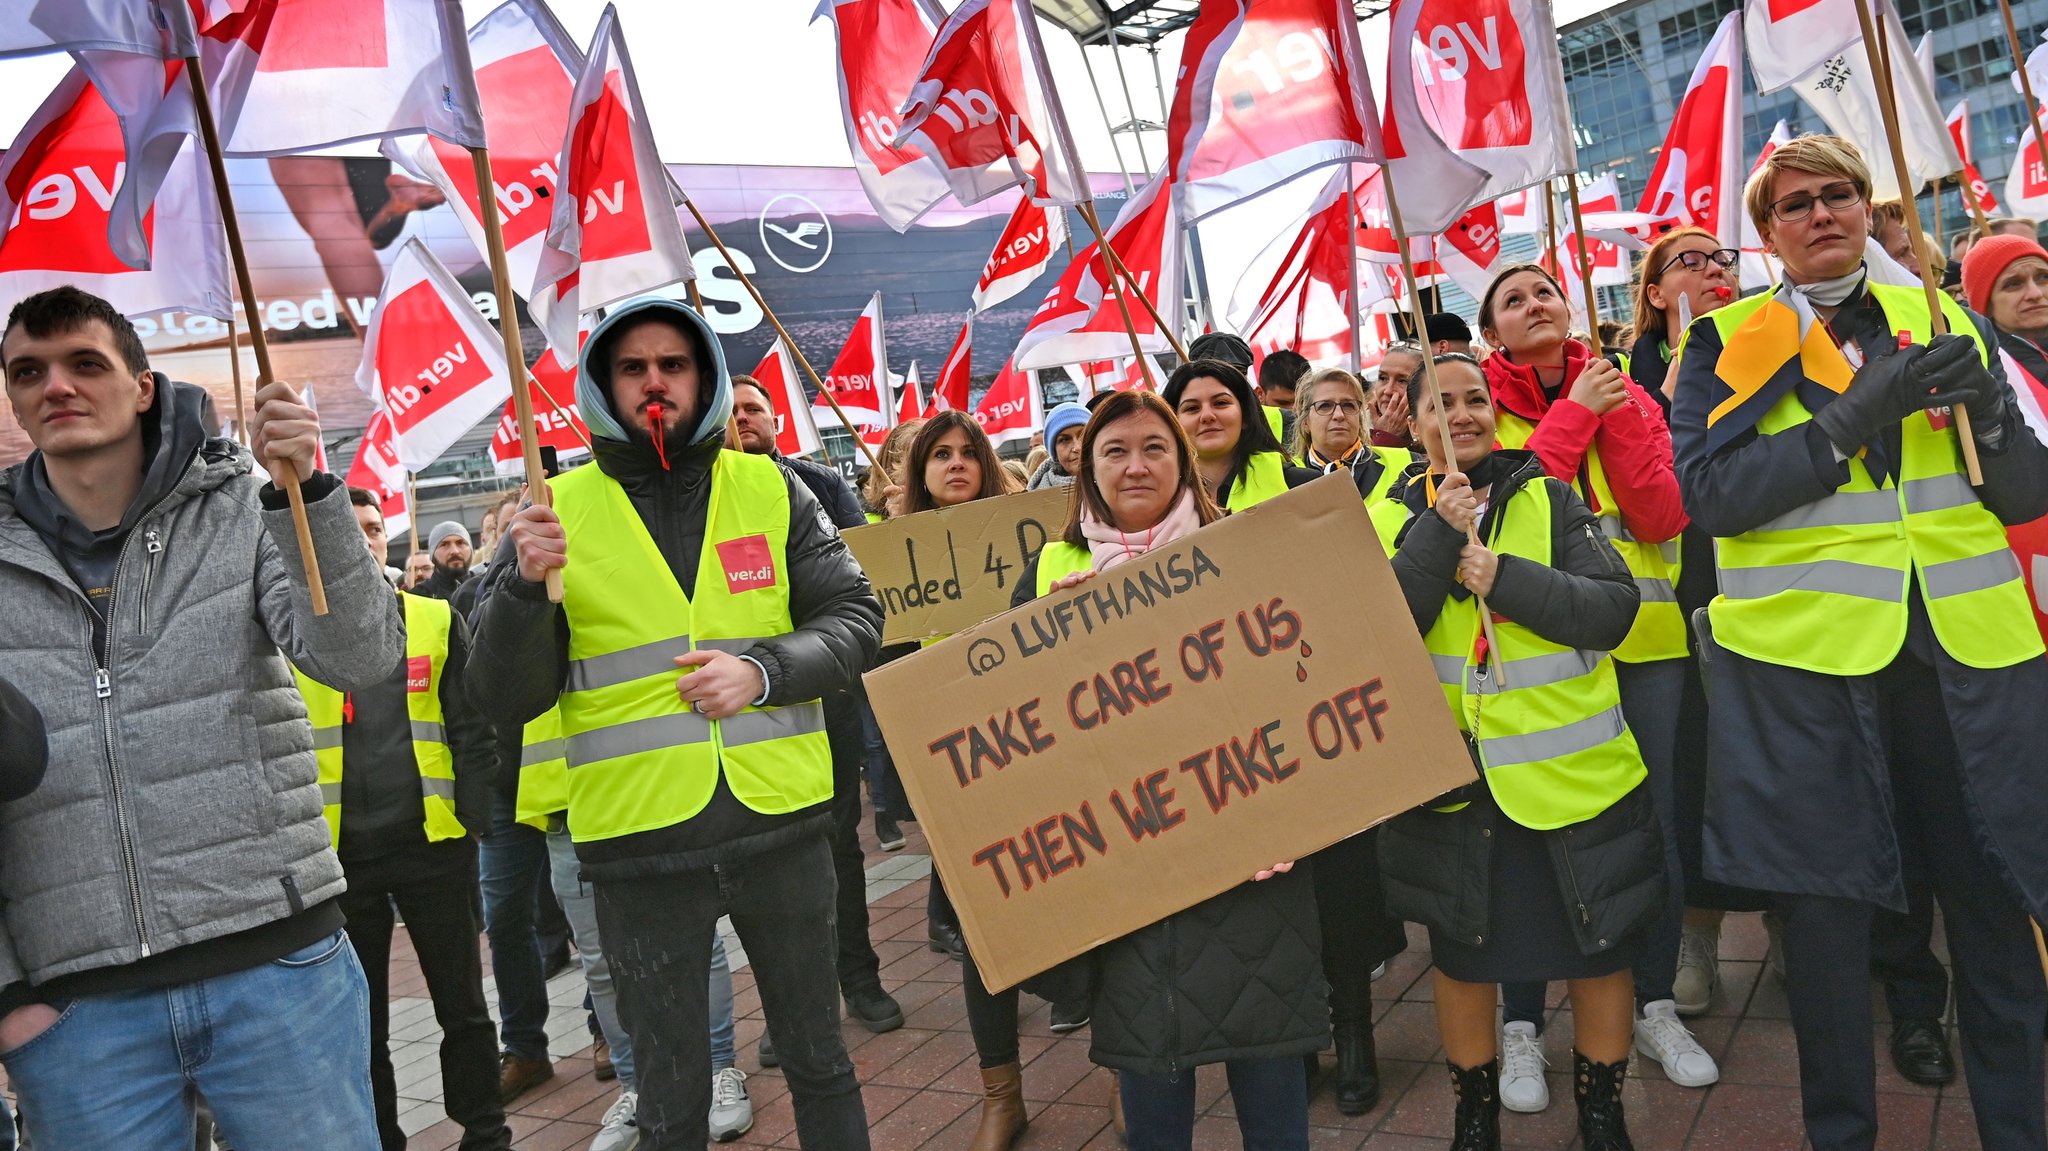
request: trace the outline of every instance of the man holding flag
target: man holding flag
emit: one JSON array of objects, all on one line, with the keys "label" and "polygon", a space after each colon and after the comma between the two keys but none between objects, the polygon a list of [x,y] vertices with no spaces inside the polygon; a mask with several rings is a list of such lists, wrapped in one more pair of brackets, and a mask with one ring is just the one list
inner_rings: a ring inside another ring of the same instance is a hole
[{"label": "man holding flag", "polygon": [[[1713,701],[1702,867],[1709,879],[1777,893],[1807,1132],[1815,1151],[1869,1151],[1878,1135],[1869,974],[1871,922],[1877,907],[1906,911],[1900,842],[1918,844],[1946,921],[1970,1099],[1984,1147],[2044,1149],[2043,1037],[2048,998],[2027,917],[2048,917],[2048,791],[2040,787],[2039,750],[2048,740],[2048,662],[2004,528],[2048,513],[2048,451],[2022,423],[1989,322],[1940,295],[1940,329],[1922,291],[1869,282],[1863,260],[1871,213],[1871,174],[1853,145],[1833,136],[1803,136],[1776,148],[1749,179],[1744,202],[1767,251],[1784,263],[1784,283],[1694,321],[1677,372],[1671,432],[1687,512],[1716,539],[1720,593],[1710,606],[1707,662]],[[1958,436],[1973,435],[1984,479],[1970,483]],[[1953,416],[1967,404],[1968,431]]]}]

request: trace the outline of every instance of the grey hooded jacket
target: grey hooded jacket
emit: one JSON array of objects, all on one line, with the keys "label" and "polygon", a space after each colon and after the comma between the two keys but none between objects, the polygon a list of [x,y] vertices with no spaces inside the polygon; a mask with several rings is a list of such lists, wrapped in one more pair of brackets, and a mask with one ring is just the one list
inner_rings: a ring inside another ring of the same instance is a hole
[{"label": "grey hooded jacket", "polygon": [[103,650],[95,651],[93,613],[78,586],[15,507],[33,459],[0,475],[0,675],[21,688],[47,722],[50,760],[41,788],[0,808],[0,983],[35,982],[120,965],[276,922],[339,895],[345,887],[321,812],[311,731],[287,658],[326,682],[350,690],[380,680],[401,656],[403,626],[397,602],[365,548],[344,488],[336,483],[306,506],[331,612],[314,616],[289,511],[264,511],[248,451],[215,438],[199,447],[170,493],[140,515],[118,559]]}]

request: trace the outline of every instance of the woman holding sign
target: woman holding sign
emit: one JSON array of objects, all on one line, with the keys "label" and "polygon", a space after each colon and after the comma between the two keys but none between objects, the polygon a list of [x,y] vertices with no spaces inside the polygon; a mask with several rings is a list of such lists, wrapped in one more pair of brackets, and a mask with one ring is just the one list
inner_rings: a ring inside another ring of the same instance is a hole
[{"label": "woman holding sign", "polygon": [[[1680,535],[1686,523],[1675,473],[1669,432],[1661,407],[1617,366],[1566,335],[1570,310],[1565,294],[1549,273],[1534,264],[1511,265],[1493,280],[1480,305],[1482,335],[1499,350],[1483,364],[1497,415],[1500,447],[1531,451],[1548,475],[1572,485],[1635,578],[1642,595],[1632,627],[1612,653],[1627,716],[1639,737],[1658,815],[1667,829],[1676,821],[1675,739],[1684,688],[1688,630],[1676,598]],[[1681,1086],[1702,1087],[1718,1081],[1718,1066],[1677,1018],[1674,987],[1683,918],[1682,872],[1675,839],[1667,839],[1668,903],[1651,932],[1635,977],[1640,1018],[1635,1044]],[[1504,1101],[1514,1111],[1541,1110],[1548,1102],[1534,1041],[1542,1025],[1543,988],[1529,984],[1506,987],[1505,1033],[1510,1055],[1502,1086]],[[1701,257],[1682,247],[1663,258],[1683,274],[1693,263],[1720,268],[1737,254],[1723,249]]]},{"label": "woman holding sign", "polygon": [[[1575,1021],[1574,1084],[1585,1151],[1631,1151],[1620,1102],[1634,1019],[1632,969],[1666,894],[1664,851],[1640,753],[1624,721],[1611,649],[1629,632],[1640,600],[1636,582],[1584,502],[1529,452],[1495,451],[1496,417],[1485,373],[1471,357],[1456,353],[1435,357],[1438,397],[1428,396],[1424,374],[1410,385],[1411,429],[1429,454],[1431,468],[1404,489],[1413,518],[1403,530],[1392,565],[1483,778],[1432,805],[1400,815],[1381,828],[1382,865],[1389,911],[1428,927],[1436,970],[1433,998],[1457,1100],[1453,1151],[1489,1151],[1499,1146],[1499,1061],[1494,1016],[1496,982],[1568,980]],[[1480,599],[1496,621],[1491,636],[1481,627]],[[1447,413],[1451,444],[1443,444],[1437,405]]]},{"label": "woman holding sign", "polygon": [[[1326,985],[1320,968],[1315,890],[1306,870],[1285,862],[1224,893],[1097,949],[1099,981],[1090,1058],[1116,1070],[1132,1151],[1189,1151],[1196,1111],[1195,1065],[1224,1063],[1246,1151],[1307,1151],[1307,1086],[1302,1059],[1320,1049],[1328,1033]],[[1144,391],[1116,392],[1101,404],[1084,431],[1080,472],[1063,537],[1045,548],[1020,577],[1016,605],[1167,547],[1220,516],[1199,471],[1199,453],[1165,401]],[[1200,360],[1191,368],[1231,372],[1228,367]],[[1263,419],[1246,425],[1271,439]],[[1173,379],[1186,392],[1185,366]]]},{"label": "woman holding sign", "polygon": [[1271,426],[1257,415],[1262,409],[1247,378],[1233,366],[1218,360],[1197,359],[1177,367],[1161,394],[1190,438],[1196,453],[1198,473],[1213,501],[1224,510],[1241,510],[1319,477],[1320,472],[1295,466],[1287,459]]}]

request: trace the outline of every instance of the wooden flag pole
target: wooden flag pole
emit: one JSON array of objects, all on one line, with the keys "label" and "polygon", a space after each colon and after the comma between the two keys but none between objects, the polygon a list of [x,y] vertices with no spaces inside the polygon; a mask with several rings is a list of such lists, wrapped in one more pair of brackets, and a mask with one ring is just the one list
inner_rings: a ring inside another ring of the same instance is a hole
[{"label": "wooden flag pole", "polygon": [[1141,346],[1125,297],[1124,285],[1116,273],[1113,261],[1114,253],[1110,248],[1093,207],[1092,201],[1084,201],[1079,207],[1082,215],[1097,238],[1098,254],[1103,258],[1107,289],[1115,296],[1134,356],[1145,379],[1147,390],[1157,392],[1159,388],[1153,374],[1152,366]]},{"label": "wooden flag pole", "polygon": [[[720,239],[692,198],[686,195],[682,198],[699,226],[711,240],[725,261],[749,293],[808,377],[878,474],[887,475],[872,447],[862,440],[857,429],[758,290]],[[877,388],[878,399],[884,389]]]},{"label": "wooden flag pole", "polygon": [[[538,441],[528,375],[500,217],[496,202],[496,190],[487,147],[470,147],[486,242],[486,253],[491,267],[505,355],[510,376],[516,426],[522,448],[526,481],[531,502],[545,508],[553,505]],[[545,584],[549,601],[560,604],[565,594],[560,568],[551,568],[546,571]]]},{"label": "wooden flag pole", "polygon": [[[1943,246],[1944,240],[1943,215],[1940,203],[1942,178],[1938,176],[1931,181],[1933,211],[1934,239],[1937,251]],[[1963,193],[1963,198],[1967,200],[1967,193]]]},{"label": "wooden flag pole", "polygon": [[[1354,371],[1363,373],[1362,360],[1363,327],[1360,298],[1362,290],[1358,272],[1357,247],[1357,231],[1358,215],[1354,166],[1346,163],[1347,232],[1348,308],[1352,345]],[[1361,438],[1369,440],[1369,431],[1361,429]],[[1425,347],[1425,360],[1430,357]]]},{"label": "wooden flag pole", "polygon": [[1575,174],[1566,174],[1566,179],[1569,191],[1573,227],[1578,237],[1578,253],[1574,259],[1586,300],[1589,341],[1594,357],[1603,357],[1605,352],[1599,331],[1599,314],[1592,277],[1592,262],[1589,243],[1584,228],[1580,193]]},{"label": "wooden flag pole", "polygon": [[[1420,339],[1426,339],[1426,315],[1421,298],[1401,212],[1396,197],[1392,172],[1383,166],[1381,172],[1388,205],[1390,222],[1400,259],[1415,329]],[[1449,422],[1438,383],[1433,354],[1425,344],[1421,356],[1426,388],[1431,398],[1447,475],[1457,468]],[[1501,689],[1509,686],[1500,653],[1491,614],[1484,597],[1475,592],[1474,597],[1488,651],[1488,660],[1496,683]],[[1479,543],[1477,520],[1467,531],[1470,542]]]},{"label": "wooden flag pole", "polygon": [[416,478],[409,470],[406,475],[406,489],[408,512],[410,543],[408,554],[408,567],[411,555],[420,553],[420,543],[419,530],[420,512],[416,492]]},{"label": "wooden flag pole", "polygon": [[[1906,191],[1907,167],[1895,99],[1877,25],[1873,18],[1870,0],[1855,0],[1867,61],[1874,77],[1895,176],[1901,190],[1900,200],[1909,241],[1921,255],[1921,277],[1926,305],[1930,313],[1931,334],[1937,336],[1948,333],[1945,314],[1940,309],[1941,292],[1932,270],[1932,254],[1924,250],[1916,196]],[[1984,482],[1968,410],[1959,403],[1951,411],[1968,480],[1975,487]]]},{"label": "wooden flag pole", "polygon": [[2042,159],[2044,170],[2048,170],[2048,139],[2043,138],[2039,106],[2026,65],[2026,59],[2017,31],[2009,0],[1999,0],[2000,7],[2009,45],[2013,54],[2016,69],[2028,110],[2037,148]]},{"label": "wooden flag pole", "polygon": [[1142,289],[1130,291],[1136,280],[1112,245],[1107,243],[1091,201],[1081,207],[1098,239],[1099,247],[1114,269],[1114,274],[1120,277],[1119,294],[1129,293],[1138,299],[1184,363],[1189,358],[1178,334],[1178,325],[1167,322]]},{"label": "wooden flag pole", "polygon": [[[200,60],[194,55],[184,59],[184,68],[192,93],[203,145],[206,150],[240,296],[246,312],[252,319],[250,339],[258,370],[257,390],[275,379],[261,322],[261,308],[255,292],[224,163],[222,147],[205,84]],[[327,615],[328,605],[307,513],[296,464],[288,464],[280,469],[287,473],[287,481],[279,484],[287,497],[315,616]],[[238,420],[241,397],[237,390]]]},{"label": "wooden flag pole", "polygon": [[249,442],[247,427],[247,413],[244,397],[244,390],[239,365],[239,349],[238,326],[231,302],[228,324],[231,377],[235,400],[236,440],[246,446]]},{"label": "wooden flag pole", "polygon": [[1562,276],[1563,272],[1557,258],[1558,236],[1553,188],[1549,180],[1543,183],[1546,248],[1545,254],[1553,275]]}]

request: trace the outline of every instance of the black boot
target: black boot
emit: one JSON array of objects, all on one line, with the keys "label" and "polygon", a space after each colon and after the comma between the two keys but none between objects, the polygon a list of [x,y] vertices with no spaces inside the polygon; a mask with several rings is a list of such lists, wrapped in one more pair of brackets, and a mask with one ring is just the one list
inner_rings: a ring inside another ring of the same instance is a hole
[{"label": "black boot", "polygon": [[1449,1151],[1500,1151],[1498,1076],[1498,1058],[1480,1066],[1466,1069],[1447,1063],[1457,1098],[1453,1137]]},{"label": "black boot", "polygon": [[1380,1097],[1380,1081],[1372,1027],[1369,1020],[1361,1023],[1341,1025],[1335,1029],[1335,1044],[1337,1063],[1335,1087],[1335,1101],[1339,1112],[1348,1115],[1364,1115],[1376,1107]]},{"label": "black boot", "polygon": [[1627,1059],[1612,1063],[1596,1063],[1574,1050],[1574,1092],[1579,1114],[1579,1124],[1584,1151],[1635,1151],[1624,1122],[1622,1094],[1627,1064]]}]

